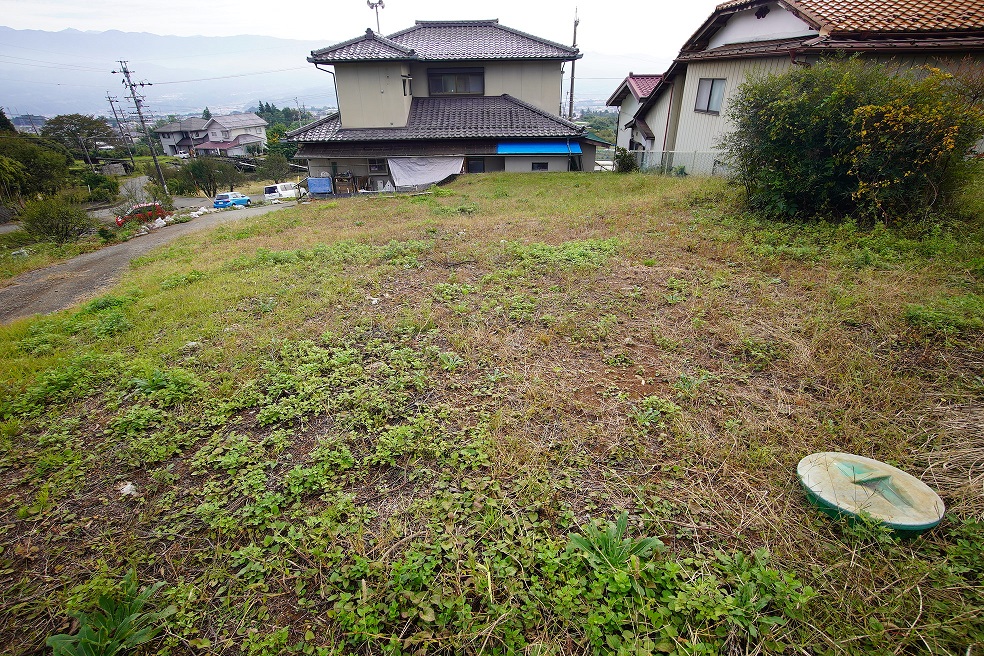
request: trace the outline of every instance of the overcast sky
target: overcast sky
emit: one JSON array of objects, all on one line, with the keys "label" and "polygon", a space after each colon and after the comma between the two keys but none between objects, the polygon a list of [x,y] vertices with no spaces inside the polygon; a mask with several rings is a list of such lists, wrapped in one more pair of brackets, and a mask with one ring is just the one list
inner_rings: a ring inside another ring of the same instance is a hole
[{"label": "overcast sky", "polygon": [[[252,34],[301,39],[325,39],[325,45],[357,36],[376,24],[376,16],[364,0],[298,0],[282,3],[274,1],[149,0],[0,0],[0,23],[12,28],[57,31],[68,28],[92,31],[114,30],[183,36],[203,35],[226,36]],[[495,0],[487,2],[464,1],[455,3],[435,0],[384,0],[386,6],[378,12],[383,35],[411,26],[414,20],[484,19],[497,17],[502,24],[565,44],[572,42],[575,8],[579,16],[578,45],[582,51],[618,55],[645,55],[626,59],[638,63],[634,72],[659,72],[716,6],[716,0]],[[642,70],[648,62],[653,70]]]}]

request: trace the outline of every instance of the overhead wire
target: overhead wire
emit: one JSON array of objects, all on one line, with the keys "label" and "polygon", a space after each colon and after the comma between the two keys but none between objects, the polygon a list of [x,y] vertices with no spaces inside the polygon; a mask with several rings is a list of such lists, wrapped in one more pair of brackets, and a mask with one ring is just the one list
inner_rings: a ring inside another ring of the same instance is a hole
[{"label": "overhead wire", "polygon": [[[0,57],[23,61],[16,61],[2,62],[10,64],[43,68],[53,68],[61,70],[69,70],[76,71],[105,73],[107,69],[100,69],[48,61],[16,57],[11,55],[0,54]],[[33,62],[31,63],[21,63],[23,62]]]},{"label": "overhead wire", "polygon": [[297,70],[306,70],[310,67],[292,67],[288,68],[278,69],[273,70],[229,75],[186,80],[159,82],[152,83],[152,86],[189,83],[194,82],[208,81],[245,77],[253,75],[258,75]]}]

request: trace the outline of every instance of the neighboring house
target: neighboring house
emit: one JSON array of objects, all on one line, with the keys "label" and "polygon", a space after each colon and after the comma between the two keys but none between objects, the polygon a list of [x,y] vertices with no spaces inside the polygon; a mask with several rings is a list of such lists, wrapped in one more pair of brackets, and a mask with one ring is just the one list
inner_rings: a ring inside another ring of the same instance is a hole
[{"label": "neighboring house", "polygon": [[20,115],[10,119],[15,128],[19,132],[24,132],[28,133],[39,134],[48,119],[40,115]]},{"label": "neighboring house", "polygon": [[582,57],[577,49],[551,42],[501,25],[495,20],[417,21],[415,26],[385,37],[367,30],[366,35],[313,52],[307,60],[319,66],[333,64],[339,111],[287,135],[288,140],[300,143],[296,158],[307,161],[311,177],[332,177],[356,188],[368,190],[425,185],[459,172],[593,170],[597,141],[586,135],[585,129],[559,116],[564,63]]},{"label": "neighboring house", "polygon": [[251,152],[261,152],[266,150],[267,140],[266,131],[267,121],[253,113],[245,113],[213,117],[209,119],[205,127],[208,139],[195,148],[203,154],[218,155],[234,157],[247,155]]},{"label": "neighboring house", "polygon": [[205,128],[209,121],[201,118],[188,118],[164,125],[154,130],[159,139],[165,154],[173,156],[182,153],[189,152],[199,144],[208,140]]},{"label": "neighboring house", "polygon": [[652,133],[644,123],[634,121],[633,117],[643,101],[647,98],[661,79],[662,75],[650,74],[635,74],[630,72],[617,89],[607,101],[605,105],[619,108],[616,129],[616,146],[630,150],[635,150],[641,147],[642,139],[633,131],[643,131],[651,137]]},{"label": "neighboring house", "polygon": [[713,173],[722,167],[717,143],[732,127],[726,115],[730,101],[750,73],[778,73],[843,52],[905,67],[927,64],[953,66],[966,58],[984,63],[984,3],[977,0],[742,0],[721,4],[685,44],[674,62],[634,115],[635,125],[645,124],[652,137],[643,138],[644,166],[660,166],[693,173]]},{"label": "neighboring house", "polygon": [[167,155],[189,152],[199,155],[243,156],[247,154],[247,148],[258,150],[265,150],[267,140],[265,128],[268,122],[253,113],[243,113],[209,118],[188,118],[162,126],[155,130]]}]

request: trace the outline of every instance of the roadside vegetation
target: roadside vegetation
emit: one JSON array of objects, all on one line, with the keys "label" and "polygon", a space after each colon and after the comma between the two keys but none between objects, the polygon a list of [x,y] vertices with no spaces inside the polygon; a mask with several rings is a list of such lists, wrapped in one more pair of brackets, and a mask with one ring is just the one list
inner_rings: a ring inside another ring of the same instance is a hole
[{"label": "roadside vegetation", "polygon": [[[972,653],[984,640],[982,442],[984,233],[978,219],[860,228],[856,223],[773,223],[743,212],[735,190],[717,180],[640,175],[469,175],[428,195],[341,199],[288,209],[189,236],[138,260],[116,290],[73,310],[0,327],[0,629],[7,653],[28,654],[102,627],[109,606],[141,628],[144,654],[659,653]],[[846,451],[884,460],[924,478],[949,504],[943,524],[923,536],[902,540],[871,525],[833,522],[808,504],[794,474],[799,458],[822,449]],[[958,207],[982,207],[981,186],[970,185]]]}]

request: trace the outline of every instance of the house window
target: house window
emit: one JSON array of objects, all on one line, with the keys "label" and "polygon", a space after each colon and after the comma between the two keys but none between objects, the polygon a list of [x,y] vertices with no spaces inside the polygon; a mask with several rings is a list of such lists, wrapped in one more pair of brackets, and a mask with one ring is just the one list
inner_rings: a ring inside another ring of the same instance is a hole
[{"label": "house window", "polygon": [[698,82],[697,96],[695,108],[695,112],[700,112],[718,114],[721,108],[726,81],[725,79],[711,78],[701,78]]},{"label": "house window", "polygon": [[404,96],[413,96],[412,85],[412,77],[403,74],[402,79]]},{"label": "house window", "polygon": [[387,169],[386,160],[381,158],[377,159],[370,158],[368,161],[368,170],[370,174],[387,174]]},{"label": "house window", "polygon": [[548,162],[532,162],[532,171],[549,171]]},{"label": "house window", "polygon": [[222,132],[222,138],[227,139],[231,138],[230,137],[230,132],[225,130],[223,131]]},{"label": "house window", "polygon": [[430,95],[434,96],[451,95],[484,95],[484,68],[459,68],[455,69],[428,69],[428,87]]}]

